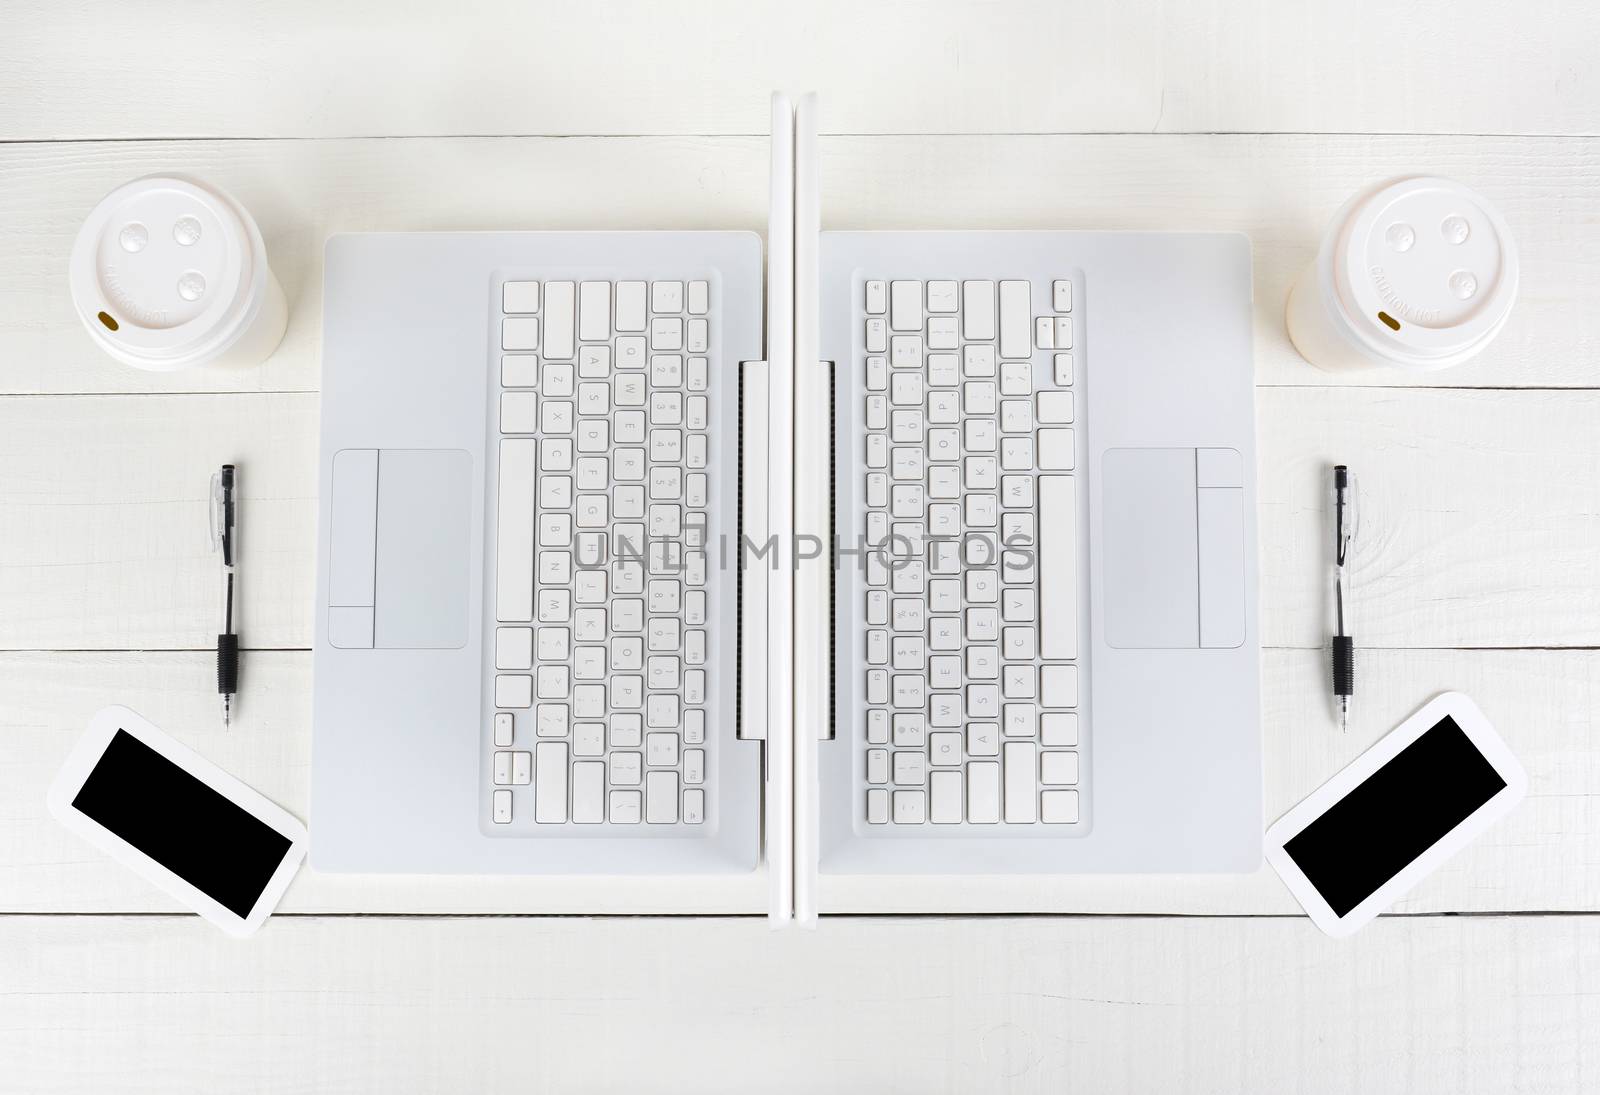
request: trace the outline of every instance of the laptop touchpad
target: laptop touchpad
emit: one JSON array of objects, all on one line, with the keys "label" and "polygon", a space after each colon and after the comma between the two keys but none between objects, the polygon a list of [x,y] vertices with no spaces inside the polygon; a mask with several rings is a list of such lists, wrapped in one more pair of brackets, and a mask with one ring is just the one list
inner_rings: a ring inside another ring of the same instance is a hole
[{"label": "laptop touchpad", "polygon": [[385,450],[378,453],[373,638],[375,648],[461,648],[467,636],[471,499],[471,457],[462,450]]},{"label": "laptop touchpad", "polygon": [[1241,454],[1231,449],[1154,448],[1109,450],[1102,460],[1102,509],[1105,633],[1108,644],[1118,648],[1232,648],[1244,642],[1243,487]]}]

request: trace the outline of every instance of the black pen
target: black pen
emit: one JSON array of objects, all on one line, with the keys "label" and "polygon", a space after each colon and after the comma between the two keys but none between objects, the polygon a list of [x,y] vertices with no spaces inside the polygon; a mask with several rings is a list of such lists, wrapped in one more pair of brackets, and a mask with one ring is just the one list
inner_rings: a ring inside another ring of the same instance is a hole
[{"label": "black pen", "polygon": [[213,547],[221,551],[222,571],[222,626],[217,638],[217,687],[221,698],[224,727],[231,723],[232,701],[237,689],[238,663],[238,639],[234,631],[233,614],[238,543],[236,495],[237,487],[237,471],[234,465],[226,464],[212,477],[211,490]]},{"label": "black pen", "polygon": [[1346,606],[1349,584],[1349,550],[1356,531],[1356,517],[1355,482],[1347,467],[1341,464],[1333,468],[1333,498],[1335,623],[1331,652],[1333,694],[1342,731],[1347,731],[1351,700],[1353,693],[1353,638],[1348,632],[1346,620]]}]

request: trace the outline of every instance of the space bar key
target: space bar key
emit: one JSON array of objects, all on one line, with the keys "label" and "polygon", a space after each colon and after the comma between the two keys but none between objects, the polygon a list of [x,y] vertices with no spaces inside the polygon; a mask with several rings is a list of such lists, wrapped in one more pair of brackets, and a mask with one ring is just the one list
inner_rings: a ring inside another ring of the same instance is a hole
[{"label": "space bar key", "polygon": [[1073,659],[1077,658],[1078,600],[1075,477],[1066,475],[1045,475],[1038,480],[1038,542],[1036,546],[1040,596],[1039,613],[1040,654],[1045,659]]}]

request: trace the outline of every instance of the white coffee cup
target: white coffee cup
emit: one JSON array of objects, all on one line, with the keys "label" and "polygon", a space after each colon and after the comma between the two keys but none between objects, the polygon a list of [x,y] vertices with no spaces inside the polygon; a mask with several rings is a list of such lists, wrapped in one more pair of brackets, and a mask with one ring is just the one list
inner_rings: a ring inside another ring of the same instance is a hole
[{"label": "white coffee cup", "polygon": [[80,231],[71,255],[70,290],[79,315],[93,340],[112,357],[128,365],[155,371],[172,371],[196,365],[245,366],[263,362],[280,343],[288,320],[285,294],[270,269],[260,232],[246,209],[221,189],[180,176],[151,176],[132,181],[111,192],[93,210]]},{"label": "white coffee cup", "polygon": [[1291,286],[1285,320],[1291,340],[1307,361],[1327,370],[1381,366],[1421,371],[1440,369],[1461,363],[1479,353],[1503,327],[1514,303],[1518,282],[1518,257],[1507,224],[1490,203],[1461,184],[1443,178],[1419,176],[1389,180],[1355,195],[1339,210],[1328,227],[1316,259]]}]

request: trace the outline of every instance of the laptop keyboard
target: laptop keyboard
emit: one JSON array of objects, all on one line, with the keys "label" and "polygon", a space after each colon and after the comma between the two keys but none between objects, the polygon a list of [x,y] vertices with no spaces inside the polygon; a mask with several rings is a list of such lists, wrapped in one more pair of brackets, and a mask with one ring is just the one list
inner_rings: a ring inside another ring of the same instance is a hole
[{"label": "laptop keyboard", "polygon": [[707,660],[717,593],[707,582],[707,509],[712,477],[733,471],[710,467],[711,284],[706,280],[606,281],[504,281],[495,304],[500,355],[493,576],[493,708],[486,790],[493,825],[522,833],[546,826],[705,827],[712,775],[707,743]]},{"label": "laptop keyboard", "polygon": [[865,399],[864,467],[858,468],[865,508],[865,627],[864,817],[871,827],[1068,825],[1085,820],[1080,802],[1087,774],[1079,753],[1078,532],[1073,282],[1062,278],[1037,291],[1029,280],[867,280],[859,306],[865,361],[858,398]]}]

